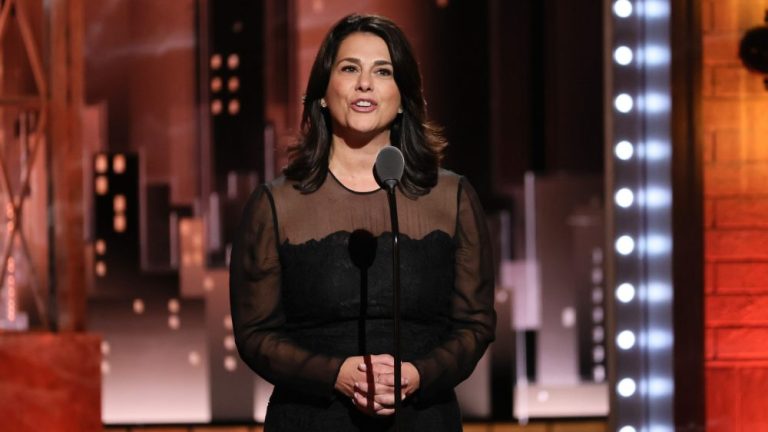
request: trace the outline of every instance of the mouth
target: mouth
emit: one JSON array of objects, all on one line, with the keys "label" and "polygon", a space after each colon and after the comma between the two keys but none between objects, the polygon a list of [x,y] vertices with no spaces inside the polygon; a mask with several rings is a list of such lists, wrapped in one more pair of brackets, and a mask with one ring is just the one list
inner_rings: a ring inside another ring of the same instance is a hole
[{"label": "mouth", "polygon": [[353,110],[359,112],[370,112],[376,109],[378,104],[374,100],[368,99],[356,99],[349,105]]}]

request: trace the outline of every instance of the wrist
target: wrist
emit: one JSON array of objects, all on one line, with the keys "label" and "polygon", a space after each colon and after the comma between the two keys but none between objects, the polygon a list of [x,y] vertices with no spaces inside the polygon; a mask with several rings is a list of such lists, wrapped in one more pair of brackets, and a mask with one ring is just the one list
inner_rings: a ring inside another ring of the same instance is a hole
[{"label": "wrist", "polygon": [[341,366],[334,385],[335,390],[339,391],[346,396],[351,397],[354,392],[354,373],[357,368],[357,364],[361,362],[354,357],[349,357],[344,360]]}]

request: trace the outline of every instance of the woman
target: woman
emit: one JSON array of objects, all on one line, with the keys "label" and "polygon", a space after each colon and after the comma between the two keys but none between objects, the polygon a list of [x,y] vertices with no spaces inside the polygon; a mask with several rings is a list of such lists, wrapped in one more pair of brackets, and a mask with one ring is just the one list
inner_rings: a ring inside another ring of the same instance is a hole
[{"label": "woman", "polygon": [[400,148],[406,160],[405,171],[397,192],[400,230],[402,309],[402,423],[405,430],[434,431],[461,431],[461,419],[453,388],[468,377],[493,337],[495,322],[491,253],[483,213],[474,191],[464,178],[438,168],[444,143],[427,123],[419,70],[403,32],[389,20],[375,16],[351,15],[339,21],[326,37],[314,62],[305,97],[301,136],[283,177],[257,189],[249,200],[231,259],[231,304],[235,335],[240,356],[253,370],[275,385],[265,421],[265,431],[385,431],[393,428],[394,384],[392,349],[391,233],[386,192],[379,187],[372,171],[378,151],[389,144]]}]

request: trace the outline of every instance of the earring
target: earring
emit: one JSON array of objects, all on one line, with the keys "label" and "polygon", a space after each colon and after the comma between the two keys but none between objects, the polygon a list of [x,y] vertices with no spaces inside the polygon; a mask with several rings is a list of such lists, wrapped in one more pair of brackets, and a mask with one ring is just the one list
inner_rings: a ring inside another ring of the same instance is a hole
[{"label": "earring", "polygon": [[398,114],[402,114],[403,112],[403,108],[401,107],[399,107],[397,111]]},{"label": "earring", "polygon": [[324,98],[321,98],[320,100],[320,104],[322,108],[327,108],[327,104]]}]

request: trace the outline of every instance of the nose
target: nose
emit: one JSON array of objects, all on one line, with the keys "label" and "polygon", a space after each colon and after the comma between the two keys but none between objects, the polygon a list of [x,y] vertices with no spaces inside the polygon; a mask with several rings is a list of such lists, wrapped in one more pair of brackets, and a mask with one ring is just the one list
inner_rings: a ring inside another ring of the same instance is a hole
[{"label": "nose", "polygon": [[373,84],[370,73],[366,71],[367,72],[360,73],[358,77],[357,87],[356,90],[365,92],[372,90]]}]

